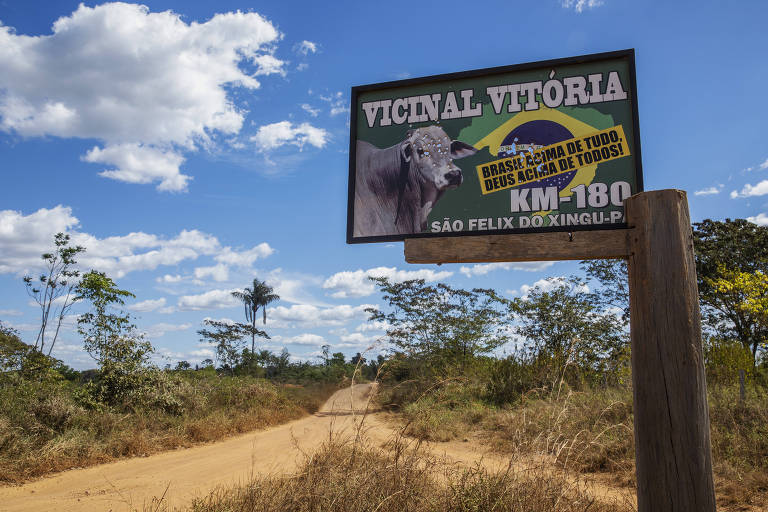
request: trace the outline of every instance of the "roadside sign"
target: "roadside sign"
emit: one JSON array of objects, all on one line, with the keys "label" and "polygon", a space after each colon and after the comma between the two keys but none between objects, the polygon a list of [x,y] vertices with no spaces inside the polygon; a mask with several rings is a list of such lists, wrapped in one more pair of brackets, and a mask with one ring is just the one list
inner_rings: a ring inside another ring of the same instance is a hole
[{"label": "roadside sign", "polygon": [[643,190],[637,110],[634,50],[622,51],[353,87],[351,101],[350,165],[347,234],[347,243],[401,240],[410,238],[626,228],[623,199]]}]

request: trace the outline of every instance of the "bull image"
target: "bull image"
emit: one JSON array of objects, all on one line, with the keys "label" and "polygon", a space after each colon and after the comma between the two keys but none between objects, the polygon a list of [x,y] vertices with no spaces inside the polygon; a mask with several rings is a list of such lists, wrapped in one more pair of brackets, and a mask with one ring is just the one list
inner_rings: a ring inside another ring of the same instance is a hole
[{"label": "bull image", "polygon": [[367,142],[358,141],[356,147],[356,169],[354,215],[354,236],[359,237],[417,233],[425,230],[429,213],[445,191],[457,188],[463,181],[462,171],[453,163],[453,159],[463,158],[475,154],[478,150],[465,143],[450,139],[440,126],[429,126],[407,131],[405,140],[391,147],[380,149]]}]

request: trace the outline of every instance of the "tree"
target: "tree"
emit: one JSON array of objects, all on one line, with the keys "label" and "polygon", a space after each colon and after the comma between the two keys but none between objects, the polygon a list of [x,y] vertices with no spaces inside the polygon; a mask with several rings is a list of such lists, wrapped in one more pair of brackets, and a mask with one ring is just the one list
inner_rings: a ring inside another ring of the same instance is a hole
[{"label": "tree", "polygon": [[[111,278],[102,272],[92,270],[83,276],[76,288],[76,300],[84,300],[90,302],[92,309],[78,317],[78,331],[83,337],[85,350],[101,365],[110,360],[120,360],[130,356],[125,350],[130,350],[131,342],[126,346],[122,346],[121,339],[130,337],[138,338],[135,332],[135,327],[131,322],[130,315],[122,311],[115,309],[115,305],[124,305],[124,297],[136,297],[131,292],[119,289]],[[145,347],[134,347],[140,351],[144,351]],[[135,340],[142,346],[143,341]]]},{"label": "tree", "polygon": [[48,356],[52,352],[63,320],[67,312],[78,298],[73,294],[80,273],[75,267],[77,254],[86,251],[83,246],[70,246],[70,236],[60,232],[54,236],[55,251],[41,255],[47,269],[36,279],[28,275],[23,278],[28,294],[33,298],[40,308],[41,312],[41,323],[33,349],[44,353],[46,342],[46,334],[51,318],[56,322],[56,329],[48,347]]},{"label": "tree", "polygon": [[256,314],[259,308],[262,308],[263,318],[263,323],[266,324],[266,305],[279,299],[279,296],[273,292],[273,288],[269,286],[264,282],[254,278],[251,288],[246,287],[245,290],[232,292],[232,296],[243,302],[246,320],[251,326],[253,330],[252,337],[251,353],[255,352],[256,322]]},{"label": "tree", "polygon": [[411,280],[400,283],[392,283],[386,278],[370,278],[376,283],[389,307],[388,311],[371,308],[366,310],[369,314],[369,320],[386,322],[390,327],[387,331],[388,338],[397,348],[416,360],[420,360],[432,367],[445,369],[451,365],[459,366],[463,369],[476,355],[488,353],[509,340],[506,326],[508,318],[507,301],[496,294],[493,290],[483,289],[466,290],[453,288],[445,284],[427,285],[424,280]]},{"label": "tree", "polygon": [[612,358],[614,367],[623,347],[627,345],[627,334],[616,315],[600,309],[599,297],[590,293],[581,279],[573,277],[569,279],[557,278],[549,279],[548,285],[535,287],[525,297],[516,299],[512,306],[519,316],[519,323],[515,331],[526,340],[525,350],[534,360],[543,356],[552,363],[550,378],[562,378],[569,365],[576,365],[584,370],[597,373],[605,370],[604,363]]},{"label": "tree", "polygon": [[[760,271],[752,272],[741,272],[720,267],[718,276],[706,279],[708,285],[719,293],[721,301],[730,304],[735,311],[739,312],[744,320],[757,326],[755,331],[761,333],[768,331],[768,280],[768,276]],[[768,347],[768,339],[755,337],[751,338],[751,346],[743,345],[751,354],[753,364],[755,363],[758,349]]]},{"label": "tree", "polygon": [[580,265],[589,279],[594,279],[600,283],[601,288],[596,292],[596,296],[604,307],[618,308],[622,310],[622,320],[626,325],[629,321],[630,314],[629,303],[629,290],[627,261],[623,259],[611,259],[609,260],[589,260],[581,261]]},{"label": "tree", "polygon": [[704,322],[722,336],[736,339],[755,356],[760,346],[764,346],[768,338],[768,323],[764,322],[762,317],[749,308],[744,307],[745,290],[738,291],[739,285],[735,289],[724,286],[723,278],[727,281],[740,275],[752,275],[758,282],[752,284],[759,285],[758,274],[768,275],[768,228],[759,226],[742,219],[719,221],[707,219],[699,223],[695,223],[693,233],[696,256],[698,285]]},{"label": "tree", "polygon": [[223,366],[227,368],[234,374],[234,368],[240,363],[243,350],[243,340],[247,335],[269,338],[266,333],[246,324],[224,322],[207,319],[202,322],[207,328],[196,331],[200,336],[202,341],[215,345],[217,358]]}]

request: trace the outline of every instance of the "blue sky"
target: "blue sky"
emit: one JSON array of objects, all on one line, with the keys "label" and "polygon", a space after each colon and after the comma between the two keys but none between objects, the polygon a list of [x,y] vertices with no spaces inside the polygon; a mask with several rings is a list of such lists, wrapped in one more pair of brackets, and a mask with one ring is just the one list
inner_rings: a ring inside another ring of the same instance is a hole
[{"label": "blue sky", "polygon": [[[768,225],[768,106],[764,98],[768,69],[765,2],[636,2],[612,0],[546,0],[539,2],[258,2],[147,2],[143,5],[0,0],[0,319],[33,339],[38,312],[27,296],[20,277],[36,270],[56,231],[66,231],[89,251],[79,259],[84,268],[102,269],[138,296],[129,305],[139,327],[147,332],[162,361],[198,361],[213,354],[194,334],[204,318],[241,320],[242,310],[229,296],[257,276],[274,286],[283,299],[268,310],[267,330],[274,338],[264,346],[308,359],[318,355],[322,343],[349,354],[364,350],[382,334],[380,327],[366,323],[365,307],[381,301],[364,277],[384,274],[396,279],[421,277],[463,287],[493,287],[511,297],[543,278],[577,272],[576,263],[417,266],[404,263],[401,243],[345,245],[348,156],[349,90],[355,85],[635,47],[645,190],[676,188],[688,191],[692,220],[742,218]],[[74,329],[67,326],[54,354],[77,368],[93,367]]]}]

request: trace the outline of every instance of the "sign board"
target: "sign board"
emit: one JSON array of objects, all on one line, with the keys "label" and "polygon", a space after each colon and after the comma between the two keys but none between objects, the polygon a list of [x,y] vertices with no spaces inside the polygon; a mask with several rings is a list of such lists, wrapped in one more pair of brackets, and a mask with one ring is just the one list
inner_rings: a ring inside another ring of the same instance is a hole
[{"label": "sign board", "polygon": [[347,233],[347,243],[401,240],[409,238],[626,228],[623,199],[643,190],[637,112],[634,50],[599,54],[354,87],[351,96],[350,166]]}]

